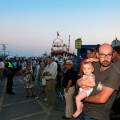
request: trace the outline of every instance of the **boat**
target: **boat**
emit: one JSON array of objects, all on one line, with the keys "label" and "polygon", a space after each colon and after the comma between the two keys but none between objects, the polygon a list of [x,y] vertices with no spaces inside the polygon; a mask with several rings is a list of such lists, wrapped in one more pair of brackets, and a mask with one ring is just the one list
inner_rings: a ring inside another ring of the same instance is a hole
[{"label": "boat", "polygon": [[60,60],[67,59],[71,57],[73,53],[70,53],[70,34],[69,36],[68,45],[64,43],[62,39],[60,39],[60,36],[58,32],[57,31],[57,36],[53,41],[52,47],[51,50],[51,54],[50,52],[51,55],[54,59],[59,61]]}]

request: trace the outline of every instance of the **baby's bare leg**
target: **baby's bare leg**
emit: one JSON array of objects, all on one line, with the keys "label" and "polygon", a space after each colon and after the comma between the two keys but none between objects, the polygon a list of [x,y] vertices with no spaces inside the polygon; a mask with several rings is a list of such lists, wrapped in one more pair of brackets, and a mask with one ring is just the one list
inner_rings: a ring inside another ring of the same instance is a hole
[{"label": "baby's bare leg", "polygon": [[77,109],[75,113],[74,112],[73,117],[75,117],[75,118],[82,112],[83,104],[81,101],[82,100],[86,97],[87,97],[87,96],[86,92],[82,91],[84,92],[80,92],[76,97],[76,105]]}]

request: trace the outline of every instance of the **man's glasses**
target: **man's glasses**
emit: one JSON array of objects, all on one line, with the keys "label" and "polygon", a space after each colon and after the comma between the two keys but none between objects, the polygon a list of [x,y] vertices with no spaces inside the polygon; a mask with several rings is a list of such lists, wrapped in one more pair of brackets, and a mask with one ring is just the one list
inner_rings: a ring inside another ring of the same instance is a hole
[{"label": "man's glasses", "polygon": [[105,54],[99,53],[99,56],[102,58],[108,57],[106,58],[111,58],[113,54]]}]

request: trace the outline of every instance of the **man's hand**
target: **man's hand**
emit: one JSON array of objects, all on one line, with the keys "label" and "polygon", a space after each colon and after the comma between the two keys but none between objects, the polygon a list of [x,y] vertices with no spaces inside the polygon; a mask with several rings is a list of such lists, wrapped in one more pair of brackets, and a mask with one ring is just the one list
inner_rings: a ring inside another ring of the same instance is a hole
[{"label": "man's hand", "polygon": [[87,78],[82,79],[82,81],[81,81],[83,85],[86,85],[86,82],[89,82],[89,77],[85,77]]},{"label": "man's hand", "polygon": [[43,76],[51,76],[51,73],[47,71],[43,73]]},{"label": "man's hand", "polygon": [[99,62],[99,59],[97,58],[89,58],[84,61],[86,62]]}]

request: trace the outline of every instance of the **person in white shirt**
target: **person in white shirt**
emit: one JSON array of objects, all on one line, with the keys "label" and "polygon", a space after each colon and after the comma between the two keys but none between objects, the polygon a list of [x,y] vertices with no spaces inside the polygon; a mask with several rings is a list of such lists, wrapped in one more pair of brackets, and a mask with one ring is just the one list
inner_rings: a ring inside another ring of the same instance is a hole
[{"label": "person in white shirt", "polygon": [[47,101],[50,107],[50,108],[54,108],[56,105],[56,88],[55,90],[56,86],[56,82],[57,68],[57,63],[52,61],[52,58],[51,57],[47,57],[46,60],[47,65],[44,70],[43,74],[45,77],[46,81],[46,85],[45,92],[46,90]]}]

